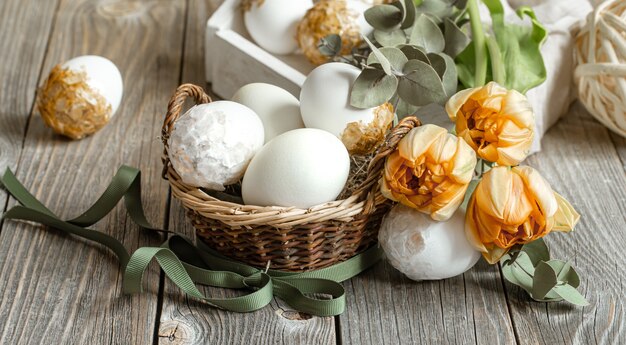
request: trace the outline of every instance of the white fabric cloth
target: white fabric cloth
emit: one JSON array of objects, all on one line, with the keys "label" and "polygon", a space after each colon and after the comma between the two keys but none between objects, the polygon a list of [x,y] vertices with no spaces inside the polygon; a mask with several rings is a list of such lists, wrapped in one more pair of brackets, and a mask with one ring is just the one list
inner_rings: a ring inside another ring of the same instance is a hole
[{"label": "white fabric cloth", "polygon": [[573,73],[574,69],[573,52],[575,31],[593,9],[592,0],[508,0],[509,8],[506,8],[506,2],[504,2],[507,19],[511,21],[519,21],[513,9],[522,6],[529,6],[533,8],[538,18],[545,26],[549,32],[547,39],[541,49],[547,71],[547,79],[543,84],[527,92],[527,96],[534,109],[536,118],[536,135],[531,150],[531,154],[541,150],[541,139],[547,130],[563,115],[568,111],[570,105],[575,99],[575,91],[573,87]]}]

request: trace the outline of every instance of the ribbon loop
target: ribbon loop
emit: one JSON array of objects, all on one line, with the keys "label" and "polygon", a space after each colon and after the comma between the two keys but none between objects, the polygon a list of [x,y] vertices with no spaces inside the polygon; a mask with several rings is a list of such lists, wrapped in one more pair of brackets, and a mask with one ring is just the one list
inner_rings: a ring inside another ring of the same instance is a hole
[{"label": "ribbon loop", "polygon": [[[320,316],[331,316],[341,314],[345,307],[345,291],[340,282],[351,278],[376,263],[381,257],[380,249],[372,248],[346,261],[324,269],[299,273],[270,270],[265,271],[225,257],[200,242],[196,245],[189,239],[174,232],[153,227],[146,218],[141,201],[141,175],[139,170],[123,165],[103,193],[89,209],[77,217],[66,221],[62,220],[29,193],[8,168],[0,180],[0,184],[24,206],[13,206],[1,218],[32,221],[102,244],[108,248],[117,256],[124,271],[124,293],[142,293],[142,279],[150,263],[155,260],[169,279],[188,295],[204,301],[211,306],[235,312],[251,312],[265,307],[276,295],[298,311]],[[174,234],[159,247],[140,247],[131,256],[120,241],[107,234],[87,228],[102,219],[118,204],[123,199],[131,220],[144,229]],[[253,290],[248,294],[231,298],[211,298],[204,295],[195,284],[224,288]]]}]

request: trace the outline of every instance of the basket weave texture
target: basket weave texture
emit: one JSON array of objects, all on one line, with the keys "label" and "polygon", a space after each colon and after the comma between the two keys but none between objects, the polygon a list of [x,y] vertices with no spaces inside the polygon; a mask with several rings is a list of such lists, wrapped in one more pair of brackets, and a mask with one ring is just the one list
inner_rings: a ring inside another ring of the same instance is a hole
[{"label": "basket weave texture", "polygon": [[610,0],[602,3],[589,15],[587,22],[578,35],[576,41],[575,57],[578,65],[575,71],[575,79],[578,89],[579,97],[581,101],[592,115],[610,129],[626,138],[626,0]]},{"label": "basket weave texture", "polygon": [[269,266],[273,269],[288,271],[305,271],[323,268],[348,259],[376,244],[378,229],[383,218],[393,203],[381,195],[378,184],[386,158],[395,148],[400,139],[413,128],[421,125],[418,119],[412,117],[404,119],[390,131],[385,141],[373,156],[362,174],[352,171],[348,183],[362,180],[348,193],[346,198],[305,209],[290,207],[244,205],[219,199],[210,195],[202,189],[185,184],[171,165],[168,155],[168,139],[174,124],[182,114],[183,106],[187,98],[193,98],[196,104],[209,103],[211,99],[200,86],[185,83],[178,88],[170,101],[162,130],[164,149],[162,160],[164,165],[163,177],[169,181],[173,196],[178,199],[186,210],[199,238],[209,246],[224,255],[257,267]]}]

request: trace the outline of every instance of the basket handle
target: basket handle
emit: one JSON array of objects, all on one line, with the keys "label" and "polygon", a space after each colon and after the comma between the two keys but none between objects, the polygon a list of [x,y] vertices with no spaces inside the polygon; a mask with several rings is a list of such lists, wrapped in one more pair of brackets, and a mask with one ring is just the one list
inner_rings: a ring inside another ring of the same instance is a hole
[{"label": "basket handle", "polygon": [[421,126],[421,121],[416,117],[411,116],[403,119],[388,133],[384,142],[377,150],[375,155],[369,163],[367,176],[365,180],[358,189],[353,192],[353,196],[357,195],[361,198],[365,197],[366,201],[364,208],[364,213],[369,213],[374,210],[375,202],[375,195],[379,188],[378,183],[383,171],[386,159],[390,154],[394,152],[400,140],[414,128]]},{"label": "basket handle", "polygon": [[170,164],[168,152],[169,146],[168,141],[175,122],[179,119],[182,114],[183,106],[187,98],[192,97],[196,105],[200,104],[211,103],[212,101],[211,97],[206,93],[202,87],[192,84],[181,84],[176,90],[172,96],[168,104],[168,110],[163,123],[161,137],[164,147],[162,159],[163,165],[163,171],[162,175],[164,179],[167,179],[167,171]]}]

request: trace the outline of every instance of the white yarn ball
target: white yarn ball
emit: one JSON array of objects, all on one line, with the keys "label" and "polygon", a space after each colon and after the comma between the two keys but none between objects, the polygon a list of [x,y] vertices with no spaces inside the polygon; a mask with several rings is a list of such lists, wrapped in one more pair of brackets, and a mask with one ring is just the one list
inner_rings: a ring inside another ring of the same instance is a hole
[{"label": "white yarn ball", "polygon": [[577,65],[575,72],[575,81],[577,85],[580,100],[591,114],[608,128],[621,135],[626,137],[626,1],[622,0],[603,1],[589,16],[586,24],[577,35],[576,42],[575,57]]},{"label": "white yarn ball", "polygon": [[426,280],[440,280],[460,275],[474,266],[480,257],[480,253],[467,241],[464,229],[465,225],[465,213],[459,209],[447,222],[439,222],[432,220],[429,216],[401,204],[393,207],[382,223],[379,233],[379,242],[385,253],[390,264],[403,273],[409,278],[417,281]]}]

